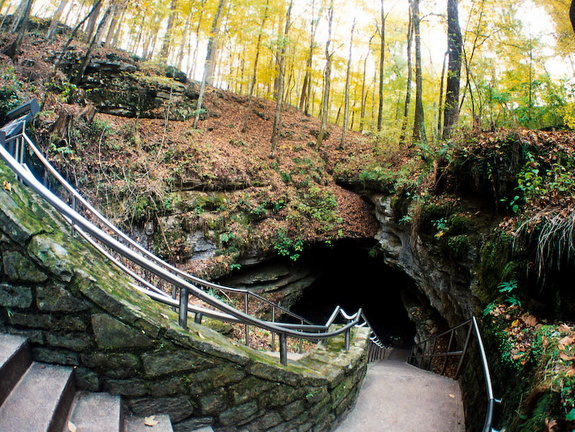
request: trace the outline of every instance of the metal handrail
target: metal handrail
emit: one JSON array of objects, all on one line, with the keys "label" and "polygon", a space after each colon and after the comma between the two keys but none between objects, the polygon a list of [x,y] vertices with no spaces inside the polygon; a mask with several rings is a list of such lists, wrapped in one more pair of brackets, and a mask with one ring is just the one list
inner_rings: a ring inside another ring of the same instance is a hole
[{"label": "metal handrail", "polygon": [[[456,379],[460,374],[464,359],[468,351],[472,334],[474,334],[480,355],[482,368],[486,389],[487,409],[482,432],[499,432],[493,427],[495,406],[502,402],[496,398],[495,399],[487,357],[477,320],[473,315],[473,317],[442,333],[433,336],[412,346],[407,362],[423,369],[431,370],[432,366],[432,360],[438,358],[444,357],[444,362],[441,374],[445,373],[448,358],[460,356],[455,375]],[[452,350],[455,333],[458,329],[468,326],[463,347],[461,350]],[[449,336],[449,342],[447,347],[444,351],[437,353],[435,350],[439,339]],[[427,367],[424,366],[426,358],[428,360]]]},{"label": "metal handrail", "polygon": [[[280,343],[280,362],[287,365],[287,337],[314,340],[326,339],[345,333],[347,350],[350,345],[350,330],[356,326],[367,326],[371,329],[370,342],[381,348],[385,348],[373,331],[361,309],[350,316],[338,306],[324,325],[314,325],[302,317],[250,291],[218,285],[188,274],[165,262],[149,252],[118,229],[85,200],[55,169],[42,154],[26,134],[26,121],[33,115],[20,108],[20,112],[25,112],[26,117],[16,117],[0,131],[0,155],[21,180],[34,190],[56,209],[71,224],[75,231],[83,236],[112,262],[141,285],[132,284],[137,290],[146,294],[152,299],[179,309],[179,323],[183,328],[187,327],[188,312],[195,313],[195,322],[200,322],[203,316],[231,322],[244,324],[246,328],[246,343],[249,344],[248,335],[248,325],[253,325],[279,335]],[[72,196],[73,207],[79,202],[108,229],[112,231],[136,250],[136,252],[95,225],[63,201],[40,182],[23,163],[24,153],[24,142],[41,163]],[[266,321],[249,315],[247,311],[243,312],[212,296],[201,289],[196,285],[215,289],[241,293],[247,298],[253,296],[272,306],[272,315],[276,316],[274,307],[299,320],[302,324],[292,324]],[[179,293],[179,301],[172,297],[120,262],[106,247],[123,257],[140,268],[148,271],[159,279],[172,285]],[[189,293],[216,309],[212,310],[188,304]],[[348,322],[335,330],[329,330],[339,316]],[[14,143],[16,159],[3,147],[9,143]]]},{"label": "metal handrail", "polygon": [[263,302],[300,321],[312,324],[310,321],[267,299],[257,294],[245,289],[229,287],[217,284],[192,275],[166,262],[146,249],[119,229],[94,207],[67,182],[67,181],[53,166],[25,133],[23,133],[14,137],[10,137],[7,141],[14,139],[20,136],[26,141],[28,147],[60,185],[64,187],[73,197],[75,205],[82,204],[89,212],[93,216],[107,228],[111,230],[124,241],[139,252],[166,269],[195,284],[200,285],[208,289],[213,289],[225,292],[232,292],[251,297]]}]

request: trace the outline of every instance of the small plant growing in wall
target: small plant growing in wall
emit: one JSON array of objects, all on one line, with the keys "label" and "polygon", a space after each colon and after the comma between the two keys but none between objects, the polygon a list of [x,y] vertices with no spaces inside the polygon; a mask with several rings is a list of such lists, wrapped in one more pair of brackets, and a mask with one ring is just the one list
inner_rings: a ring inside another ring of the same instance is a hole
[{"label": "small plant growing in wall", "polygon": [[288,257],[293,261],[297,261],[300,257],[300,253],[302,252],[304,247],[304,243],[302,239],[293,239],[288,236],[284,230],[280,229],[277,234],[278,234],[274,247],[278,255]]}]

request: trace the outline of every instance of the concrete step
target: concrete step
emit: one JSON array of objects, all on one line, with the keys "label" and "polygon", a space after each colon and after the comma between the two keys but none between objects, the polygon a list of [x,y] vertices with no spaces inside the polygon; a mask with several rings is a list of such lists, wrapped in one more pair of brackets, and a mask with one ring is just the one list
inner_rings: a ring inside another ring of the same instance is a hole
[{"label": "concrete step", "polygon": [[171,421],[168,415],[154,415],[156,416],[144,417],[127,417],[125,420],[125,432],[173,432]]},{"label": "concrete step", "polygon": [[81,392],[75,393],[72,375],[73,368],[32,362],[31,351],[26,338],[14,335],[0,334],[0,432],[141,432],[173,432],[169,416],[165,415],[152,416],[148,418],[124,418],[120,397],[102,393]]},{"label": "concrete step", "polygon": [[67,432],[74,429],[79,432],[122,432],[123,415],[121,408],[121,397],[102,393],[78,392],[75,397],[68,422],[64,430]]},{"label": "concrete step", "polygon": [[21,378],[0,408],[0,431],[7,432],[61,432],[64,427],[70,405],[74,395],[74,388],[72,380],[72,368],[59,366],[47,365],[34,362]]},{"label": "concrete step", "polygon": [[0,334],[0,406],[4,402],[14,387],[31,364],[32,360],[26,338],[20,336],[5,334]]}]

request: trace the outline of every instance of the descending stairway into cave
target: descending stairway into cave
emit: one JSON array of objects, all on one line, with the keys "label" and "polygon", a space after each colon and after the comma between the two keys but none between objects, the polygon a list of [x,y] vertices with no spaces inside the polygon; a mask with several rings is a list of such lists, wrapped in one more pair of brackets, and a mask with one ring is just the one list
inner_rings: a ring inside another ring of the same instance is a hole
[{"label": "descending stairway into cave", "polygon": [[349,432],[354,431],[373,432],[465,432],[465,425],[462,399],[458,381],[417,368],[407,363],[407,351],[394,349],[390,349],[384,359],[370,364],[364,384],[361,390],[355,407],[335,432]]},{"label": "descending stairway into cave", "polygon": [[122,410],[120,397],[103,393],[76,391],[73,378],[73,368],[46,364],[33,361],[27,339],[17,335],[0,334],[0,431],[5,432],[140,432],[173,432],[169,416],[160,415],[147,418],[125,416]]}]

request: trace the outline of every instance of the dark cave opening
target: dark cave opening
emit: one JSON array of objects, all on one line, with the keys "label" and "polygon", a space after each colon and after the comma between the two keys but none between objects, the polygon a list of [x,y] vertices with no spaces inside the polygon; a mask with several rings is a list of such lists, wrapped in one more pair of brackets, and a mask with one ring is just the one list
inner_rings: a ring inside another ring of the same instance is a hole
[{"label": "dark cave opening", "polygon": [[414,302],[414,297],[410,293],[415,292],[413,281],[404,273],[385,264],[381,255],[372,253],[377,250],[375,240],[341,240],[330,246],[315,246],[303,257],[310,266],[320,271],[321,275],[311,287],[307,288],[297,303],[292,307],[292,311],[316,323],[326,323],[335,307],[339,305],[348,313],[354,313],[361,307],[375,332],[386,345],[405,348],[413,344],[415,333],[415,325],[409,318],[405,304]]}]

